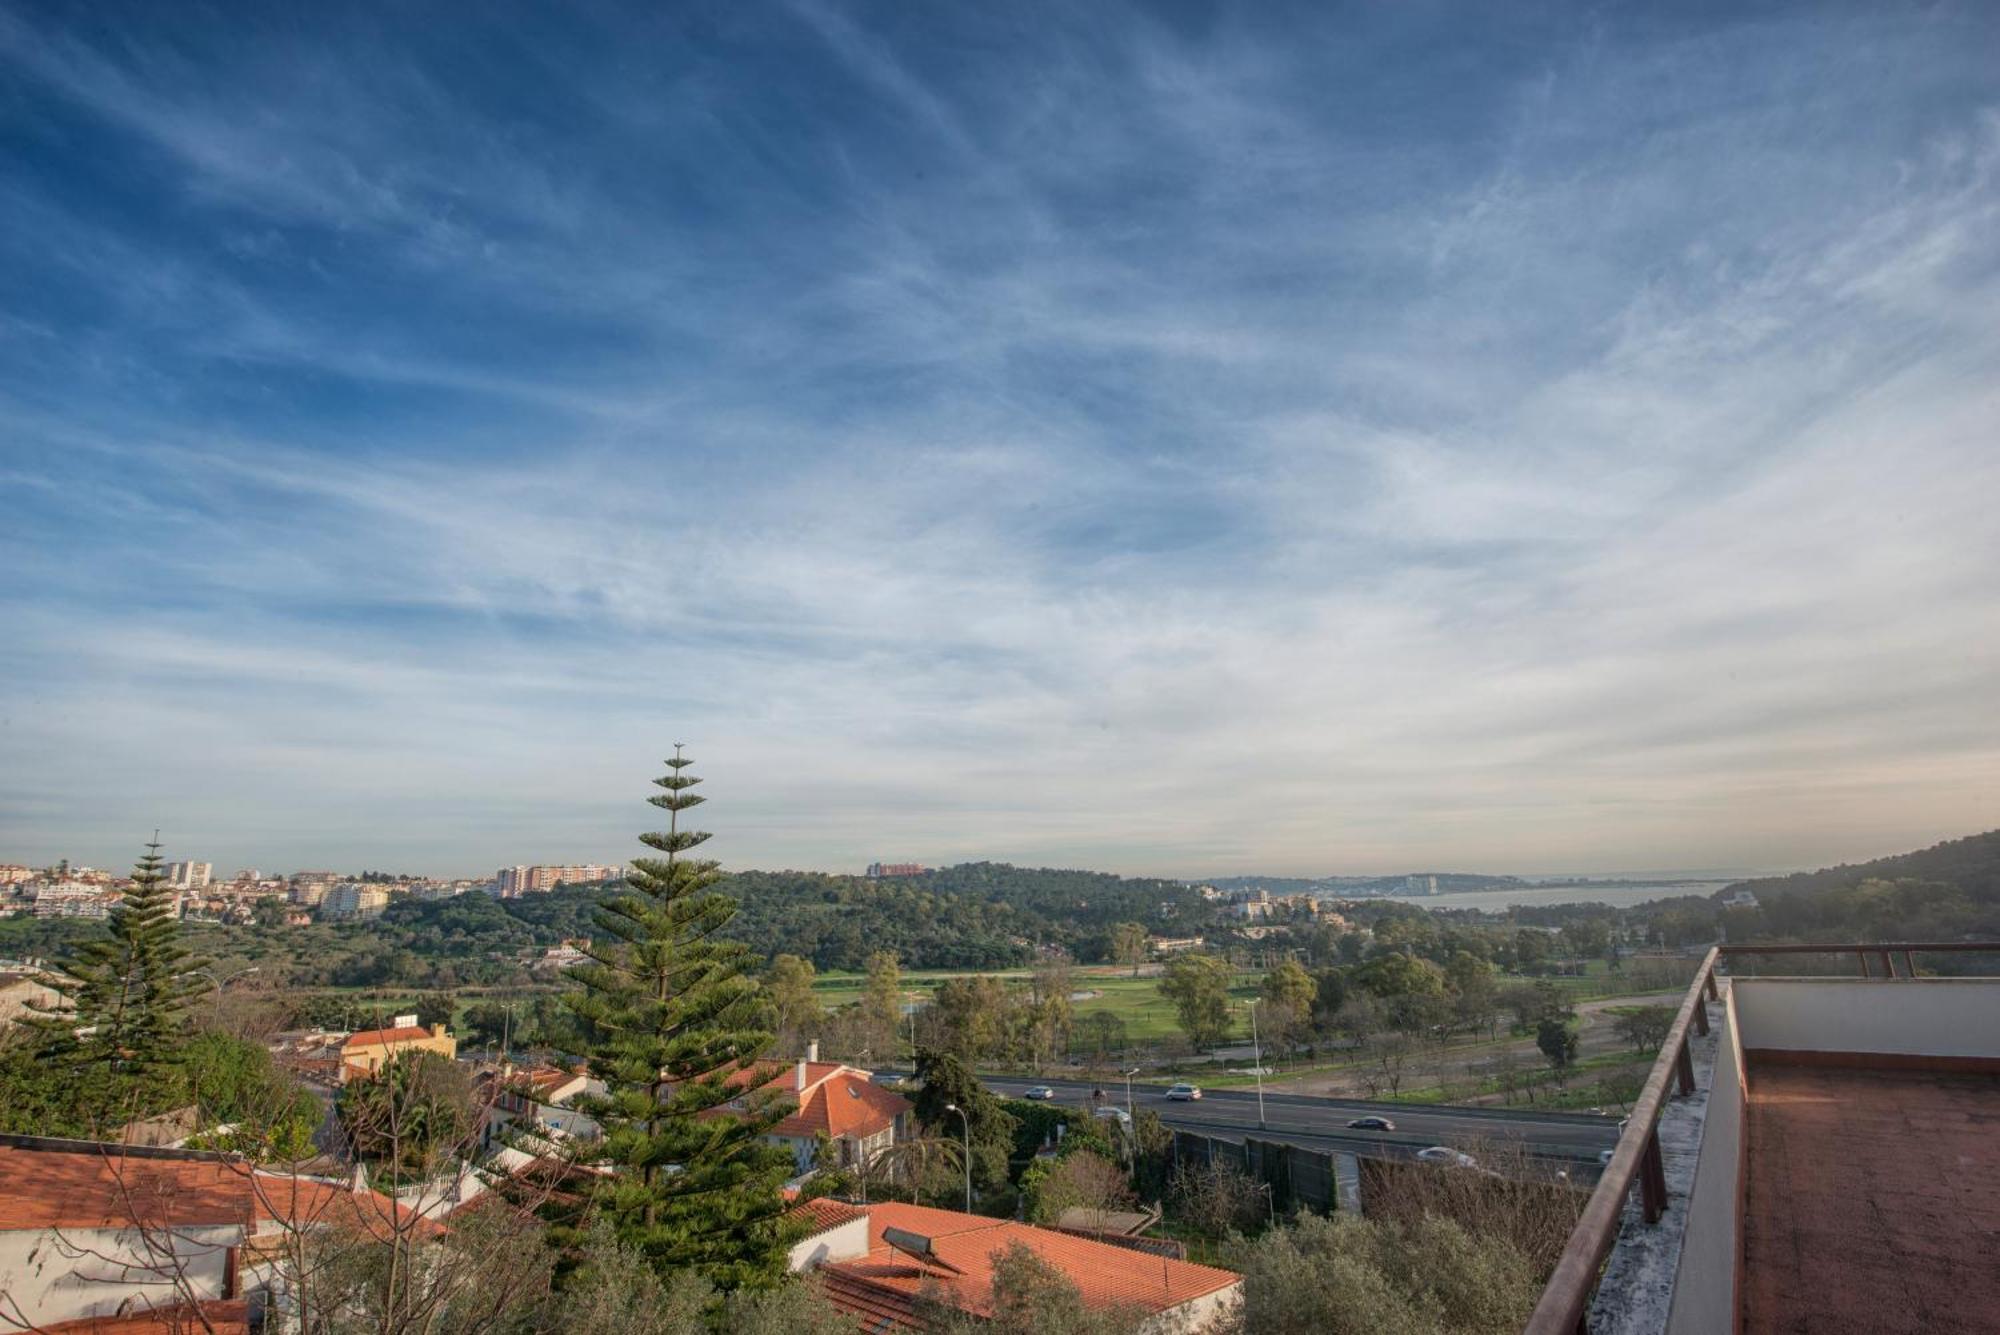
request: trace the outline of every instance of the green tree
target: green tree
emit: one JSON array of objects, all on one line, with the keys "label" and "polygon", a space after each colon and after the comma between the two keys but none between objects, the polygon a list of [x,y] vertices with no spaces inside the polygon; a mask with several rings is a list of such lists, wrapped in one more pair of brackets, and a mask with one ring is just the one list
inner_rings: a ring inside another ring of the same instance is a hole
[{"label": "green tree", "polygon": [[1615,1031],[1636,1049],[1642,1051],[1657,1050],[1664,1042],[1672,1027],[1677,1011],[1673,1007],[1657,1005],[1635,1007],[1619,1015],[1614,1022]]},{"label": "green tree", "polygon": [[1075,990],[1072,961],[1066,952],[1056,951],[1041,955],[1033,969],[1031,986],[1032,1001],[1029,1018],[1030,1054],[1038,1069],[1044,1060],[1054,1060],[1068,1050],[1073,1018],[1073,994]]},{"label": "green tree", "polygon": [[1573,1022],[1554,1015],[1546,1015],[1537,1023],[1536,1042],[1538,1048],[1557,1072],[1565,1070],[1576,1060],[1579,1044],[1578,1033]]},{"label": "green tree", "polygon": [[642,843],[664,855],[634,859],[623,886],[601,902],[587,962],[570,971],[582,990],[569,999],[589,1041],[589,1067],[608,1092],[578,1104],[604,1128],[604,1136],[587,1153],[615,1170],[590,1201],[591,1210],[662,1273],[689,1269],[725,1288],[773,1283],[784,1270],[787,1235],[781,1190],[793,1167],[791,1155],[763,1139],[784,1112],[775,1099],[753,1096],[731,1109],[772,1037],[751,1025],[760,1005],[745,946],[719,937],[734,915],[734,901],[712,889],[722,876],[715,861],[685,856],[710,835],[679,828],[680,815],[702,802],[678,745],[650,803],[668,812],[668,830],[640,835]]},{"label": "green tree", "polygon": [[1229,989],[1234,972],[1226,960],[1214,955],[1189,953],[1175,956],[1166,967],[1159,986],[1160,992],[1174,1005],[1178,1023],[1191,1044],[1197,1049],[1212,1047],[1230,1033]]},{"label": "green tree", "polygon": [[498,1047],[503,1041],[513,1045],[524,1037],[522,1025],[505,1002],[481,1001],[467,1006],[462,1023],[462,1037],[467,1044],[478,1046]]},{"label": "green tree", "polygon": [[447,1161],[470,1145],[476,1128],[467,1069],[435,1052],[412,1051],[394,1055],[369,1078],[352,1081],[343,1089],[339,1107],[340,1123],[355,1156],[387,1169],[394,1176],[422,1180],[433,1175]]},{"label": "green tree", "polygon": [[195,972],[205,964],[180,945],[178,926],[158,851],[157,833],[133,871],[132,884],[109,915],[107,936],[82,943],[46,982],[62,999],[38,1018],[50,1055],[69,1065],[101,1068],[138,1079],[156,1077],[176,1064],[185,1033],[187,1009],[207,985]]},{"label": "green tree", "polygon": [[1076,1031],[1082,1043],[1094,1061],[1101,1063],[1109,1059],[1112,1054],[1123,1049],[1127,1040],[1126,1024],[1120,1016],[1109,1010],[1096,1010],[1085,1013],[1076,1024]]},{"label": "green tree", "polygon": [[1032,1223],[1058,1224],[1064,1211],[1075,1207],[1091,1213],[1084,1227],[1103,1228],[1105,1213],[1129,1208],[1135,1201],[1123,1171],[1111,1159],[1084,1148],[1067,1152],[1052,1161],[1031,1166],[1021,1179],[1027,1216]]},{"label": "green tree", "polygon": [[873,1061],[879,1063],[893,1058],[902,1017],[903,999],[899,960],[892,951],[875,951],[866,960],[866,976],[860,1003],[861,1025],[861,1043],[869,1049]]},{"label": "green tree", "polygon": [[969,1063],[1006,1056],[1014,1001],[1006,984],[996,977],[980,976],[969,978],[948,978],[939,984],[932,1003],[933,1028],[938,1043]]},{"label": "green tree", "polygon": [[1453,997],[1454,1008],[1461,1023],[1473,1028],[1490,1027],[1498,1015],[1497,986],[1490,963],[1471,953],[1461,950],[1454,953],[1446,965],[1447,980]]},{"label": "green tree", "polygon": [[772,961],[765,975],[765,984],[774,1008],[780,1053],[804,1052],[805,1043],[819,1038],[825,1019],[823,1009],[813,987],[815,971],[811,962],[793,954],[779,954]]},{"label": "green tree", "polygon": [[1296,961],[1287,959],[1266,974],[1261,986],[1270,1028],[1268,1039],[1285,1047],[1292,1047],[1309,1040],[1312,1030],[1312,1015],[1318,991],[1317,981]]},{"label": "green tree", "polygon": [[1373,957],[1356,971],[1356,980],[1360,986],[1379,998],[1388,999],[1415,996],[1442,996],[1445,991],[1445,977],[1443,971],[1430,961],[1406,954],[1391,952]]},{"label": "green tree", "polygon": [[443,1024],[449,1027],[453,1023],[456,1006],[455,1000],[449,993],[435,992],[418,996],[413,1009],[418,1018],[418,1025],[427,1029],[436,1024]]},{"label": "green tree", "polygon": [[1428,1216],[1411,1223],[1381,1222],[1345,1214],[1326,1217],[1305,1214],[1289,1226],[1272,1230],[1244,1247],[1238,1263],[1243,1274],[1243,1303],[1237,1326],[1246,1335],[1461,1335],[1507,1335],[1522,1328],[1540,1292],[1540,1277],[1533,1263],[1501,1237],[1469,1230],[1441,1216]]},{"label": "green tree", "polygon": [[1137,977],[1140,965],[1145,961],[1148,951],[1148,933],[1142,924],[1131,922],[1120,922],[1111,928],[1111,953],[1114,961],[1131,967],[1133,977]]},{"label": "green tree", "polygon": [[[1001,1101],[983,1086],[966,1063],[955,1054],[938,1048],[920,1047],[914,1074],[920,1086],[913,1100],[915,1117],[938,1139],[952,1145],[960,1155],[964,1136],[970,1135],[974,1184],[992,1188],[1006,1182],[1009,1155],[1018,1123],[1001,1105]],[[953,1105],[964,1112],[965,1120],[950,1109]]]}]

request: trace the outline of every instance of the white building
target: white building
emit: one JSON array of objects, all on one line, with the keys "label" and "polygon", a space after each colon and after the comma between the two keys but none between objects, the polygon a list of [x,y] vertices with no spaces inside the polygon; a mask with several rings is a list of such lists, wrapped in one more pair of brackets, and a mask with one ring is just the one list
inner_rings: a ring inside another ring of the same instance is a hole
[{"label": "white building", "polygon": [[322,916],[329,918],[371,918],[379,915],[386,906],[388,899],[388,892],[379,886],[349,882],[334,886],[320,904]]},{"label": "white building", "polygon": [[166,870],[168,883],[179,888],[190,889],[207,887],[211,882],[213,874],[212,864],[207,862],[177,861],[168,864]]},{"label": "white building", "polygon": [[4,1293],[7,1325],[34,1330],[81,1329],[63,1324],[158,1311],[152,1330],[244,1329],[246,1300],[278,1281],[267,1260],[284,1252],[283,1241],[310,1229],[365,1230],[384,1240],[395,1235],[435,1238],[443,1231],[374,1191],[256,1169],[240,1160],[216,1154],[17,1136],[0,1137],[0,1181],[5,1183],[6,1209],[0,1212],[0,1293]]}]

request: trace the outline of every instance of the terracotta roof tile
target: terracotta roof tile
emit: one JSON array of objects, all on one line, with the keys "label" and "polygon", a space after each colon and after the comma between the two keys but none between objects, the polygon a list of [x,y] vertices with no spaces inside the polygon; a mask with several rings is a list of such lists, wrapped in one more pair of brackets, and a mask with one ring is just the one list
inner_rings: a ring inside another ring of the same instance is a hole
[{"label": "terracotta roof tile", "polygon": [[213,1332],[217,1335],[248,1335],[250,1329],[248,1304],[243,1299],[202,1302],[197,1308],[181,1305],[125,1314],[81,1318],[35,1327],[45,1335],[176,1335],[190,1331]]},{"label": "terracotta roof tile", "polygon": [[866,1216],[867,1208],[828,1198],[819,1198],[801,1203],[788,1212],[790,1216],[807,1221],[815,1232],[824,1231]]},{"label": "terracotta roof tile", "polygon": [[342,1050],[365,1047],[384,1046],[395,1043],[429,1040],[434,1037],[430,1030],[422,1027],[403,1026],[356,1032],[342,1042]]},{"label": "terracotta roof tile", "polygon": [[889,1128],[898,1116],[913,1107],[907,1099],[876,1085],[857,1072],[843,1072],[808,1088],[805,1104],[775,1125],[772,1134],[802,1137],[823,1133],[836,1138],[846,1136],[867,1137]]},{"label": "terracotta roof tile", "polygon": [[[933,1282],[967,1311],[990,1316],[994,1261],[1016,1244],[1025,1246],[1075,1284],[1088,1307],[1101,1308],[1128,1306],[1159,1314],[1241,1282],[1234,1272],[1143,1253],[1011,1221],[893,1202],[868,1205],[870,1250],[866,1258],[828,1263],[822,1268],[830,1300],[868,1322],[885,1321],[915,1328],[913,1302],[926,1282]],[[952,1269],[925,1263],[888,1245],[882,1234],[891,1227],[929,1238],[934,1256]]]},{"label": "terracotta roof tile", "polygon": [[140,1226],[251,1225],[279,1220],[304,1228],[324,1223],[364,1227],[386,1239],[397,1220],[428,1237],[444,1230],[378,1193],[291,1175],[254,1170],[244,1161],[215,1157],[178,1157],[124,1153],[121,1146],[81,1141],[38,1145],[0,1144],[0,1230],[73,1229]]}]

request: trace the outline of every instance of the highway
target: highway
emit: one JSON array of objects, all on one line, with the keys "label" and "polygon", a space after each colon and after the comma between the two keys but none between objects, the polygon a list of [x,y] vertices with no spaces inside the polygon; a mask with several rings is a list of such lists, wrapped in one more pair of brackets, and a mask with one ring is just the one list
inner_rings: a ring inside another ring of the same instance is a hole
[{"label": "highway", "polygon": [[[1572,1179],[1595,1179],[1599,1152],[1612,1147],[1618,1138],[1618,1118],[1578,1113],[1397,1104],[1271,1093],[1264,1095],[1265,1129],[1258,1129],[1258,1096],[1254,1089],[1205,1089],[1200,1101],[1168,1101],[1166,1084],[1132,1084],[1131,1111],[1153,1110],[1168,1127],[1236,1139],[1252,1136],[1380,1158],[1405,1159],[1433,1144],[1476,1150],[1482,1144],[1519,1145],[1538,1158],[1569,1171]],[[998,1095],[1017,1099],[1030,1087],[1046,1086],[1056,1091],[1056,1103],[1087,1108],[1095,1085],[1092,1081],[981,1075],[982,1082]],[[1348,1130],[1347,1121],[1370,1115],[1386,1117],[1396,1125],[1394,1133]],[[1126,1086],[1121,1079],[1102,1083],[1109,1104],[1126,1107]]]}]

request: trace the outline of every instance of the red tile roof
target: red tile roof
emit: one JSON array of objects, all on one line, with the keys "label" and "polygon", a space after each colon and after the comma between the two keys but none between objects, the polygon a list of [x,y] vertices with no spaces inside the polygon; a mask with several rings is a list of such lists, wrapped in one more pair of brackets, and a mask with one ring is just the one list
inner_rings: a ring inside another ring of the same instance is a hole
[{"label": "red tile roof", "polygon": [[278,1220],[303,1228],[325,1223],[363,1227],[386,1238],[397,1220],[425,1236],[435,1236],[444,1230],[378,1193],[286,1174],[254,1170],[244,1161],[215,1157],[182,1157],[123,1153],[123,1147],[89,1142],[60,1142],[38,1145],[0,1144],[0,1230],[218,1225],[251,1225]]},{"label": "red tile roof", "polygon": [[[945,1296],[972,1313],[990,1315],[994,1261],[1018,1243],[1063,1274],[1091,1308],[1131,1307],[1158,1314],[1235,1285],[1241,1278],[1233,1272],[1152,1255],[1011,1221],[892,1202],[867,1205],[870,1249],[865,1258],[825,1263],[821,1270],[830,1300],[874,1327],[883,1321],[920,1329],[913,1303],[927,1282],[936,1284]],[[882,1234],[891,1227],[929,1238],[938,1266],[888,1246]]]},{"label": "red tile roof", "polygon": [[819,1198],[801,1203],[787,1213],[792,1216],[807,1221],[816,1234],[866,1216],[867,1208],[828,1198]]},{"label": "red tile roof", "polygon": [[[797,1091],[797,1063],[784,1063],[761,1061],[731,1072],[725,1079],[724,1084],[730,1088],[741,1089],[753,1086],[778,1091]],[[842,1063],[806,1062],[806,1084],[807,1088],[847,1068]]]},{"label": "red tile roof", "polygon": [[860,1072],[841,1072],[809,1088],[803,1104],[774,1126],[771,1134],[806,1138],[822,1133],[834,1138],[872,1136],[890,1127],[898,1116],[914,1106],[905,1098],[874,1084]]},{"label": "red tile roof", "polygon": [[44,1335],[178,1335],[191,1331],[213,1332],[217,1335],[247,1335],[250,1330],[248,1304],[244,1299],[202,1302],[197,1308],[181,1305],[133,1313],[80,1318],[36,1327]]},{"label": "red tile roof", "polygon": [[435,1037],[430,1030],[422,1027],[404,1026],[356,1032],[342,1042],[342,1051],[363,1047],[386,1046],[394,1043],[424,1041]]}]

